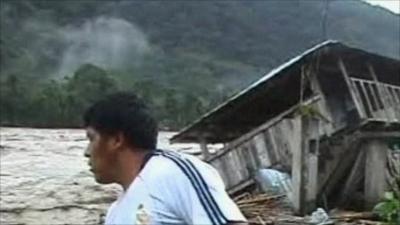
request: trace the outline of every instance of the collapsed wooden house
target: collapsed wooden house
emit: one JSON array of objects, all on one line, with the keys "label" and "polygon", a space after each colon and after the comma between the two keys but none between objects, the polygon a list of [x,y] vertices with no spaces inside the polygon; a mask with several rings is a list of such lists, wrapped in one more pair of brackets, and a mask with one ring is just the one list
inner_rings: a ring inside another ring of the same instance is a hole
[{"label": "collapsed wooden house", "polygon": [[[400,61],[348,46],[335,41],[327,41],[312,48],[275,69],[250,86],[188,126],[171,138],[171,142],[193,142],[200,143],[203,156],[206,160],[219,170],[230,194],[234,195],[244,190],[252,190],[256,185],[254,174],[260,168],[274,168],[290,174],[292,186],[292,204],[298,213],[306,213],[320,205],[330,208],[358,201],[364,207],[370,207],[378,201],[396,174],[400,174],[400,155],[398,151],[400,141]],[[212,154],[207,149],[207,144],[222,143],[224,147]]]}]

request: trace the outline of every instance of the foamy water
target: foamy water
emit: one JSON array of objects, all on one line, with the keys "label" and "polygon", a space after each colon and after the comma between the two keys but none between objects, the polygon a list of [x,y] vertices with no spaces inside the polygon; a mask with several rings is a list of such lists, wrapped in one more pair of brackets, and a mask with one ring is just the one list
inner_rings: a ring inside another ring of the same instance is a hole
[{"label": "foamy water", "polygon": [[[0,224],[96,224],[101,223],[107,208],[117,196],[121,190],[118,185],[102,185],[96,184],[91,174],[88,170],[87,159],[82,155],[88,142],[82,129],[41,129],[19,128],[1,128],[0,157]],[[159,148],[196,153],[201,152],[197,144],[178,144],[170,145],[168,139],[175,133],[169,132],[161,132],[159,136]]]}]

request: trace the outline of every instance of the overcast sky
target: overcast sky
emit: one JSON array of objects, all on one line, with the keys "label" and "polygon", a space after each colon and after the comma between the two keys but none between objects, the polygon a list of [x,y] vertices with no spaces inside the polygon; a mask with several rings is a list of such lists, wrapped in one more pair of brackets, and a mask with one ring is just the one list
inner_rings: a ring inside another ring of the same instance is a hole
[{"label": "overcast sky", "polygon": [[378,5],[385,8],[390,10],[395,13],[400,14],[400,0],[364,0],[374,5]]}]

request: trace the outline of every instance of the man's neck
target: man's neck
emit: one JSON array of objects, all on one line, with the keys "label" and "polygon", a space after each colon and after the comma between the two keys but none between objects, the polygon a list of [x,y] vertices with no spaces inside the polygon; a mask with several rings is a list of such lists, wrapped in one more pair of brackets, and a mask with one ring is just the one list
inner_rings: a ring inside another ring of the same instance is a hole
[{"label": "man's neck", "polygon": [[119,158],[120,163],[119,164],[120,166],[118,183],[123,187],[124,192],[126,192],[129,187],[134,180],[139,174],[142,168],[143,162],[144,164],[145,156],[147,155],[147,151],[133,151],[129,149],[125,151],[121,152],[121,154]]}]

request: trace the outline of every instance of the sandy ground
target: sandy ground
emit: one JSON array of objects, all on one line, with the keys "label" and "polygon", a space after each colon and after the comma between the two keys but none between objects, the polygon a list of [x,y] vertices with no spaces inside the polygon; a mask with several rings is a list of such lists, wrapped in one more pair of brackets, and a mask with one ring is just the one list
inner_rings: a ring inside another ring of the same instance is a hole
[{"label": "sandy ground", "polygon": [[[100,224],[107,208],[113,200],[117,197],[121,190],[118,185],[97,185],[88,169],[87,160],[83,155],[84,149],[88,143],[85,137],[84,130],[76,129],[41,129],[19,128],[0,128],[0,224]],[[159,148],[169,149],[193,153],[200,151],[198,145],[188,144],[180,144],[170,145],[168,139],[174,134],[171,132],[161,132],[159,136]]]}]

